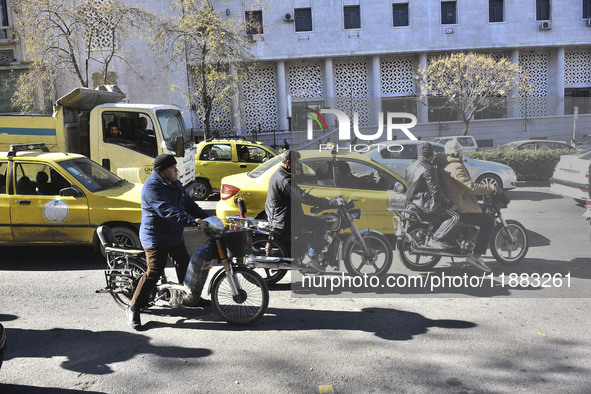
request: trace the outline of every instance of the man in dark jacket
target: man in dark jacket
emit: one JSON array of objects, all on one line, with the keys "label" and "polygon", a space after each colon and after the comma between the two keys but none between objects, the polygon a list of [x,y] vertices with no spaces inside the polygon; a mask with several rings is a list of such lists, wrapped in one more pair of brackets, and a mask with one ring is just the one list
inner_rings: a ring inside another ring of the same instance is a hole
[{"label": "man in dark jacket", "polygon": [[154,170],[144,185],[141,194],[142,217],[139,234],[142,245],[145,250],[147,265],[147,272],[141,277],[127,312],[128,321],[132,328],[137,329],[141,328],[140,315],[140,310],[147,305],[150,294],[154,289],[165,268],[169,255],[174,264],[179,283],[183,282],[190,258],[185,245],[183,235],[184,227],[195,226],[202,228],[206,226],[204,219],[207,215],[190,197],[178,179],[179,176],[175,158],[169,154],[163,154],[156,157],[154,161]]},{"label": "man in dark jacket", "polygon": [[433,149],[430,143],[425,142],[418,145],[418,159],[410,163],[406,169],[406,178],[408,189],[406,193],[407,203],[415,206],[428,215],[437,216],[444,220],[434,233],[432,239],[428,242],[427,246],[432,248],[443,249],[449,248],[449,245],[441,241],[457,223],[459,220],[459,216],[454,210],[458,208],[450,199],[445,196],[441,190],[438,182],[436,169],[432,166],[433,154]]},{"label": "man in dark jacket", "polygon": [[310,260],[306,264],[320,271],[324,270],[317,259],[323,244],[323,239],[327,229],[327,223],[319,218],[303,214],[302,204],[324,207],[337,206],[336,200],[327,198],[318,198],[306,193],[292,181],[292,176],[300,167],[300,154],[292,148],[282,153],[282,164],[279,168],[271,177],[265,207],[266,215],[271,227],[279,230],[279,238],[289,243],[291,239],[291,229],[303,229],[313,231],[311,248],[308,253]]}]

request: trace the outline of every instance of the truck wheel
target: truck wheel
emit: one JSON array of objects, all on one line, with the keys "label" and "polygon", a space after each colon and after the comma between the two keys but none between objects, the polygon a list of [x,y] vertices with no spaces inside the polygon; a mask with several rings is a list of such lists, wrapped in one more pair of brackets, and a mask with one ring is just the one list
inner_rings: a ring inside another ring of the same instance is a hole
[{"label": "truck wheel", "polygon": [[193,198],[196,200],[200,200],[198,201],[205,200],[211,193],[211,188],[209,184],[206,180],[201,179],[197,179],[195,188],[193,190]]}]

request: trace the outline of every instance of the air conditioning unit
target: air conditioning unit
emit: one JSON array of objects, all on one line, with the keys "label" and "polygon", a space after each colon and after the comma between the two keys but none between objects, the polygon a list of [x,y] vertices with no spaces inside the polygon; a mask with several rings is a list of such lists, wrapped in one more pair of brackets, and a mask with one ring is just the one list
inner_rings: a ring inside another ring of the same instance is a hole
[{"label": "air conditioning unit", "polygon": [[253,42],[257,41],[257,35],[255,34],[247,34],[247,36],[249,40],[249,41]]},{"label": "air conditioning unit", "polygon": [[539,28],[540,31],[547,31],[552,29],[552,25],[550,21],[544,21],[540,23]]},{"label": "air conditioning unit", "polygon": [[587,18],[589,19],[586,19],[586,25],[589,27],[591,27],[591,18]]},{"label": "air conditioning unit", "polygon": [[288,13],[287,12],[284,16],[284,21],[294,21],[294,18],[292,14]]}]

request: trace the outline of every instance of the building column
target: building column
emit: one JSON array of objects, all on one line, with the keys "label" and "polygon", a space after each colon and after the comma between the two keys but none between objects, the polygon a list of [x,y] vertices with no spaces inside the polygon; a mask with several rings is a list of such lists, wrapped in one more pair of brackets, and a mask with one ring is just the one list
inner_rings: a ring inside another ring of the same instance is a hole
[{"label": "building column", "polygon": [[[418,102],[417,105],[417,123],[428,123],[428,106]],[[419,68],[427,68],[427,53],[421,53],[419,56],[419,65],[418,63]],[[417,88],[420,89],[420,86],[417,85]],[[420,90],[418,96],[420,98]]]},{"label": "building column", "polygon": [[371,92],[369,100],[370,100],[368,107],[370,112],[369,117],[370,125],[377,125],[379,120],[378,117],[381,110],[381,98],[382,94],[381,85],[381,65],[380,56],[372,56],[371,63]]},{"label": "building column", "polygon": [[[236,82],[234,82],[234,87],[236,94],[231,96],[230,103],[232,118],[232,125],[234,129],[236,135],[246,135],[246,130],[242,123],[242,118],[240,102],[240,98],[241,94],[239,86]],[[237,73],[236,69],[232,65],[231,72],[233,81],[237,80]]]},{"label": "building column", "polygon": [[565,47],[558,47],[556,50],[556,99],[555,114],[559,116],[564,115],[564,101],[565,79]]},{"label": "building column", "polygon": [[289,131],[289,124],[288,115],[289,113],[287,95],[287,85],[285,69],[285,61],[278,61],[276,69],[277,74],[278,116],[278,125],[279,131]]},{"label": "building column", "polygon": [[336,101],[335,97],[336,95],[335,91],[334,72],[333,62],[332,58],[326,58],[324,62],[324,68],[325,76],[324,74],[326,97],[326,106],[329,108],[336,108]]},{"label": "building column", "polygon": [[[521,116],[520,113],[520,109],[523,101],[518,98],[515,98],[508,109],[508,116],[511,118],[518,118]],[[511,59],[514,64],[519,65],[519,51],[518,49],[514,49],[511,53]]]}]

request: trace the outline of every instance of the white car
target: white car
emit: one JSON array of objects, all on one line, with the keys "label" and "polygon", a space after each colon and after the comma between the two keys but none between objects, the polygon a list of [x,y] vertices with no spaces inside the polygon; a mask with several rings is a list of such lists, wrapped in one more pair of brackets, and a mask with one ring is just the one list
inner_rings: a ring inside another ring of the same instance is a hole
[{"label": "white car", "polygon": [[456,136],[436,137],[431,141],[444,145],[449,141],[453,141],[457,142],[462,146],[464,151],[478,151],[479,149],[478,145],[476,141],[473,136],[466,135],[468,136]]},{"label": "white car", "polygon": [[585,205],[586,201],[589,197],[589,167],[591,163],[591,147],[575,154],[561,156],[559,161],[555,167],[553,176],[550,180],[550,190],[559,195],[572,198],[581,206]]},{"label": "white car", "polygon": [[[417,145],[423,142],[414,140],[398,140],[379,144],[377,149],[373,149],[366,153],[372,160],[385,166],[404,178],[406,166],[413,160],[417,160]],[[511,167],[500,163],[473,159],[464,155],[465,162],[464,163],[471,177],[475,182],[489,184],[500,187],[506,190],[515,188],[517,180],[516,174]],[[435,153],[444,152],[444,148],[442,144],[430,142],[433,147]]]}]

